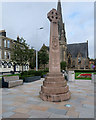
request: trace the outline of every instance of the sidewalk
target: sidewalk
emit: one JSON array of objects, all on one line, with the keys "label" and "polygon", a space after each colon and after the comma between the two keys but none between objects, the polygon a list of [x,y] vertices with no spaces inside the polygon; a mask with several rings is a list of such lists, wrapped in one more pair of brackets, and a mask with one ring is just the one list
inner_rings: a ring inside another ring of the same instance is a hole
[{"label": "sidewalk", "polygon": [[[42,101],[39,97],[39,91],[40,91],[43,80],[43,79],[38,81],[29,83],[24,83],[24,85],[15,87],[10,89],[4,88],[2,90],[3,92],[2,101],[3,99],[2,104],[3,118],[94,118],[94,84],[89,81],[85,81],[77,80],[74,82],[70,82],[68,83],[70,88],[71,94],[72,92],[71,98],[70,100],[62,102],[50,102]],[[68,107],[66,107],[66,104],[68,104]],[[69,106],[70,104],[70,108]]]}]

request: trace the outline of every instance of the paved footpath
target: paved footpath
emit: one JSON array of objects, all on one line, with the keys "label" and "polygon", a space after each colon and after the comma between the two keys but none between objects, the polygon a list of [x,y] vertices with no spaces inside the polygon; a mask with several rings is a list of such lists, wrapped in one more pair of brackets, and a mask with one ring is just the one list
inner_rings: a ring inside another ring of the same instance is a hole
[{"label": "paved footpath", "polygon": [[[9,88],[3,88],[2,91],[2,114],[0,114],[3,118],[94,118],[94,84],[89,80],[90,81],[79,80],[81,81],[70,82],[68,83],[70,87],[71,95],[71,99],[67,101],[61,102],[50,102],[42,101],[39,97],[39,92],[41,88],[42,83],[44,79],[41,79],[41,80],[34,82],[28,83],[24,83],[23,85],[8,89]],[[67,107],[66,108],[66,104],[71,105]]]}]

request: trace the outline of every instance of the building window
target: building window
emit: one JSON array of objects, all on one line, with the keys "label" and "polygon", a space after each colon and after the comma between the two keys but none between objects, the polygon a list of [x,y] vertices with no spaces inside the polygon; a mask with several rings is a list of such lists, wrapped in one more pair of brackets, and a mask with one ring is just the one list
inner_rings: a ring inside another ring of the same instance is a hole
[{"label": "building window", "polygon": [[12,64],[10,61],[8,64],[8,68],[11,68]]},{"label": "building window", "polygon": [[24,66],[25,68],[25,72],[26,70],[26,65]]},{"label": "building window", "polygon": [[2,68],[2,61],[0,59],[0,68]]},{"label": "building window", "polygon": [[6,47],[6,40],[4,40],[4,47]]},{"label": "building window", "polygon": [[8,52],[7,55],[7,59],[10,59],[10,52]]},{"label": "building window", "polygon": [[0,48],[2,45],[2,39],[0,39]]},{"label": "building window", "polygon": [[8,39],[7,43],[7,47],[10,48],[10,41]]},{"label": "building window", "polygon": [[81,58],[78,58],[78,63],[81,63]]},{"label": "building window", "polygon": [[19,68],[18,64],[17,66],[16,64],[17,70]]},{"label": "building window", "polygon": [[0,59],[2,59],[1,50],[0,51]]},{"label": "building window", "polygon": [[5,50],[4,55],[4,59],[8,58],[7,57],[7,54]]},{"label": "building window", "polygon": [[73,64],[72,62],[73,67],[75,67],[75,60],[73,60]]},{"label": "building window", "polygon": [[27,71],[29,67],[29,66],[28,64],[27,67]]},{"label": "building window", "polygon": [[4,61],[4,68],[7,68],[7,63],[8,62]]}]

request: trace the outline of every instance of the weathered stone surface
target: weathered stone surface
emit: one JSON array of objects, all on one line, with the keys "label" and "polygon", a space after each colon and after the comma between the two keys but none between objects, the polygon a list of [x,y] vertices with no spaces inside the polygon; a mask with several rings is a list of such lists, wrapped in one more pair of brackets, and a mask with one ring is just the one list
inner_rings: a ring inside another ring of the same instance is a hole
[{"label": "weathered stone surface", "polygon": [[63,87],[67,85],[67,81],[55,82],[52,81],[48,82],[45,80],[44,82],[43,80],[43,85],[47,87],[51,87],[49,86],[54,87],[54,86],[57,87]]},{"label": "weathered stone surface", "polygon": [[49,82],[51,81],[54,82],[63,82],[64,81],[64,77],[62,76],[63,77],[59,76],[56,76],[58,77],[54,76],[53,77],[51,76],[52,77],[48,76],[48,77],[44,79]]},{"label": "weathered stone surface", "polygon": [[62,74],[60,71],[60,50],[59,45],[58,30],[58,22],[60,18],[60,16],[58,12],[54,9],[52,9],[48,14],[47,16],[51,23],[50,28],[51,26],[50,31],[51,29],[50,36],[50,46],[49,61],[49,72],[46,77],[44,83],[43,81],[43,86],[41,86],[40,98],[45,101],[59,102],[62,101],[70,99],[71,94],[69,90],[69,86],[67,86],[67,83]]},{"label": "weathered stone surface", "polygon": [[64,110],[60,109],[62,110],[55,108],[56,109],[52,108],[49,108],[48,111],[49,112],[60,115],[66,115],[67,111],[68,110],[66,110],[62,109]]},{"label": "weathered stone surface", "polygon": [[59,102],[70,99],[71,94],[69,90],[67,93],[55,95],[48,95],[45,93],[40,92],[40,96],[42,99],[42,100],[46,101],[55,102]]},{"label": "weathered stone surface", "polygon": [[54,94],[55,95],[56,94],[60,94],[67,93],[69,90],[69,86],[61,87],[50,87],[52,86],[49,87],[41,86],[41,91],[47,94],[47,95]]}]

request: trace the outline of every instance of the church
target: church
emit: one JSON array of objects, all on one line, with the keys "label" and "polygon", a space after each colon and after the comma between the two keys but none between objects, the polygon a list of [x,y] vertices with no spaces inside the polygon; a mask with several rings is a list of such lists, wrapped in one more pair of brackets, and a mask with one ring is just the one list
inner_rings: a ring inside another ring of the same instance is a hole
[{"label": "church", "polygon": [[[57,10],[60,15],[60,19],[58,23],[58,31],[59,37],[60,53],[60,60],[61,62],[64,61],[67,63],[67,68],[72,69],[86,69],[90,68],[87,66],[89,66],[88,51],[88,41],[87,41],[83,43],[67,44],[67,40],[66,35],[65,26],[64,28],[65,25],[62,18],[62,11],[61,4],[60,0],[58,0]],[[49,52],[49,47],[48,50]]]}]

